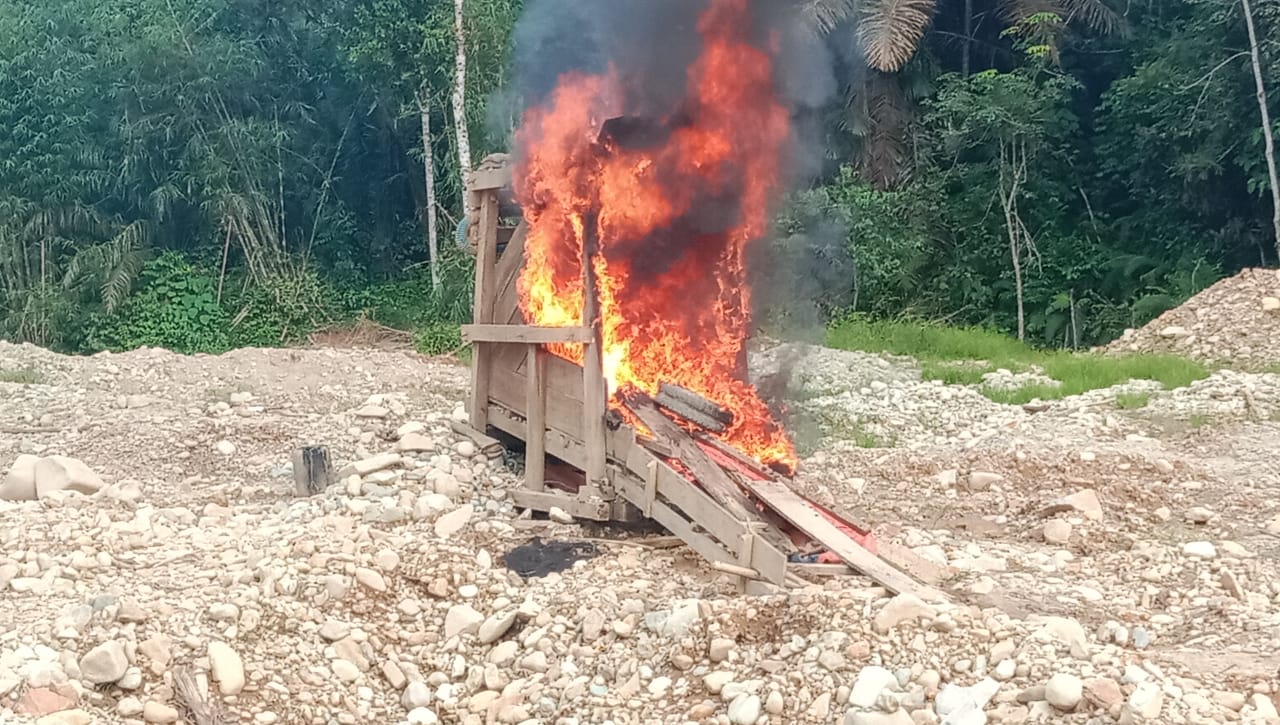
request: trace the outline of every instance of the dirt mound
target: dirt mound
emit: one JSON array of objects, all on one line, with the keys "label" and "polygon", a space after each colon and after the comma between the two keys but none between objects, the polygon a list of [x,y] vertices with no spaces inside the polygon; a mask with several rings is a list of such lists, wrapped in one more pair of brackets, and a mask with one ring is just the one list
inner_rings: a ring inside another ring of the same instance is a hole
[{"label": "dirt mound", "polygon": [[1261,369],[1280,363],[1280,271],[1253,267],[1221,281],[1196,295],[1182,305],[1166,312],[1142,328],[1131,330],[1105,348],[1109,352],[1176,353],[1206,362]]}]

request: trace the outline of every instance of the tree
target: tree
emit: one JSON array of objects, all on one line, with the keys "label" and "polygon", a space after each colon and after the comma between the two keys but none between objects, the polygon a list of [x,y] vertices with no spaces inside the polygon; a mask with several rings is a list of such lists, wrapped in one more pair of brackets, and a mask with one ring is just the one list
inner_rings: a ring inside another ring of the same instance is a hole
[{"label": "tree", "polygon": [[455,0],[454,4],[455,70],[452,99],[455,117],[455,129],[460,171],[465,175],[472,168],[470,142],[467,124],[466,101],[466,69],[467,65],[466,46],[466,36],[464,26],[464,0]]},{"label": "tree", "polygon": [[1261,118],[1261,130],[1265,145],[1265,155],[1268,168],[1273,211],[1273,239],[1278,257],[1280,257],[1280,180],[1277,175],[1273,130],[1268,109],[1268,98],[1263,78],[1259,47],[1250,0],[1241,0],[1249,38],[1251,63],[1256,89],[1256,96]]}]

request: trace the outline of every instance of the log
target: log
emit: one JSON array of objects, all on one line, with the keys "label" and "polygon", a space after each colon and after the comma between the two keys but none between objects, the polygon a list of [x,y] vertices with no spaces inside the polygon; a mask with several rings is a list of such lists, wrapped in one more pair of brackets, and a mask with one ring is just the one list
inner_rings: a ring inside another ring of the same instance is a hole
[{"label": "log", "polygon": [[734,418],[733,412],[689,389],[673,383],[663,382],[659,384],[659,392],[655,398],[655,402],[665,407],[664,401],[677,402],[721,423],[726,427],[732,425]]}]

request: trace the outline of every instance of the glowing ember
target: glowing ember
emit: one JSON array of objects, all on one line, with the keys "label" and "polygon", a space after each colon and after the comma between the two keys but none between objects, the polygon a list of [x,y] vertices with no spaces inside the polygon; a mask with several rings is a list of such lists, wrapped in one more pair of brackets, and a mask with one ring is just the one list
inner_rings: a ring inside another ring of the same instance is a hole
[{"label": "glowing ember", "polygon": [[[782,150],[789,134],[787,110],[775,98],[770,54],[749,43],[748,0],[713,0],[698,22],[702,51],[687,72],[686,99],[676,115],[611,135],[605,121],[626,114],[626,87],[615,68],[602,75],[565,74],[545,104],[527,111],[516,137],[521,152],[515,177],[528,228],[524,249],[526,260],[518,285],[522,311],[530,324],[557,326],[582,325],[584,243],[597,252],[592,263],[598,281],[605,375],[611,396],[631,384],[652,395],[664,380],[682,385],[735,412],[735,424],[719,437],[761,461],[795,470],[795,447],[746,378],[744,347],[750,319],[750,292],[744,267],[744,247],[767,232],[770,206],[778,186]],[[581,364],[582,345],[560,345],[551,351]],[[625,131],[639,138],[621,139]]]}]

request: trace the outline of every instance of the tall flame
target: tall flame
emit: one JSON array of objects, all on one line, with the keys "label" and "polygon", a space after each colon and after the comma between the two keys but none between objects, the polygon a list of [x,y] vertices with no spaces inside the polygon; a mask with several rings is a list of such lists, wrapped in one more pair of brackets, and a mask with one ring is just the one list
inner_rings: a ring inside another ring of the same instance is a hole
[{"label": "tall flame", "polygon": [[[750,290],[744,265],[745,246],[767,233],[770,206],[778,187],[783,147],[789,134],[788,113],[774,95],[771,54],[747,42],[750,21],[747,0],[712,0],[696,26],[702,39],[701,53],[687,71],[686,97],[680,112],[665,120],[662,138],[642,146],[598,140],[606,120],[625,114],[625,90],[616,67],[597,75],[565,73],[546,102],[526,112],[516,136],[521,152],[514,181],[529,230],[524,243],[525,265],[517,282],[521,308],[529,323],[547,326],[581,325],[584,296],[582,261],[584,245],[592,241],[602,334],[604,371],[611,396],[630,385],[654,395],[660,382],[678,383],[735,412],[735,423],[719,437],[761,461],[795,470],[795,447],[746,378],[744,347],[750,323]],[[552,352],[581,364],[582,345],[557,345]]]}]

